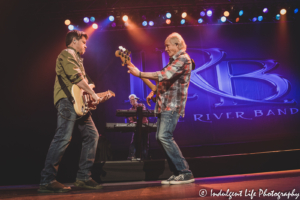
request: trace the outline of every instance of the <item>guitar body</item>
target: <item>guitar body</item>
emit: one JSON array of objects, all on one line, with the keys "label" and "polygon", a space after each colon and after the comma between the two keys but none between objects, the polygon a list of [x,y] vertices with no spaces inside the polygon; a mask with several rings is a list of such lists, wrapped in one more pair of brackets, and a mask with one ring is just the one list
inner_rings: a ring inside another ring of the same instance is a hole
[{"label": "guitar body", "polygon": [[[76,85],[74,83],[71,89],[71,93],[74,100],[75,101],[73,105],[75,111],[78,116],[82,116],[88,113],[89,110],[95,110],[97,106],[93,105],[93,100],[91,96],[83,90]],[[108,90],[108,91],[101,93],[97,93],[98,98],[102,98],[108,95],[109,92],[111,95],[111,96],[115,97],[115,93],[111,92],[113,91]],[[102,104],[105,101],[101,101]],[[108,100],[108,98],[104,100]]]}]

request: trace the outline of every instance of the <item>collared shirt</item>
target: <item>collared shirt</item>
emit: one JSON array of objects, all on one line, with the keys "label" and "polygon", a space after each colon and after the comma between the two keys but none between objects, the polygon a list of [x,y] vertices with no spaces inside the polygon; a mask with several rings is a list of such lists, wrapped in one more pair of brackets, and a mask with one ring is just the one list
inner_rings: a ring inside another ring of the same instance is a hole
[{"label": "collared shirt", "polygon": [[65,84],[70,92],[73,84],[76,84],[83,80],[83,76],[86,80],[86,75],[83,64],[83,60],[80,56],[79,52],[75,52],[77,51],[69,46],[68,48],[63,50],[58,56],[57,60],[56,61],[56,77],[54,87],[54,104],[55,104],[62,98],[68,98],[62,89],[58,79],[57,74],[61,76],[62,80]]},{"label": "collared shirt", "polygon": [[157,99],[155,109],[155,113],[158,114],[164,111],[176,111],[180,116],[184,117],[189,85],[192,67],[192,62],[188,54],[185,51],[181,50],[172,57],[174,61],[169,62],[167,66],[162,69],[162,70],[157,72],[158,76]]},{"label": "collared shirt", "polygon": [[[137,110],[137,107],[143,107],[143,110],[146,110],[146,108],[144,104],[142,103],[138,103],[137,105],[133,105],[129,110]],[[135,117],[130,117],[128,118],[130,122],[130,123],[137,122],[137,118]],[[143,117],[142,122],[143,124],[148,123],[148,121],[147,117]]]}]

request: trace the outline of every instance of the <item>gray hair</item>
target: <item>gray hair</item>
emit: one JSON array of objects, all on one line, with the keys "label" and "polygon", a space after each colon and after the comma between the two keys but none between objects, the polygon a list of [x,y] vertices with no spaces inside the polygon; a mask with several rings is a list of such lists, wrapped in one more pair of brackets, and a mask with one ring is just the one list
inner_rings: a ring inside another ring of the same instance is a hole
[{"label": "gray hair", "polygon": [[173,32],[173,33],[169,35],[166,39],[167,40],[171,40],[169,41],[173,44],[178,44],[178,48],[181,50],[182,50],[186,51],[187,47],[187,46],[184,40],[180,34],[176,32]]},{"label": "gray hair", "polygon": [[129,98],[129,100],[132,95],[135,99],[136,98],[138,97],[134,94],[130,94],[128,98]]}]

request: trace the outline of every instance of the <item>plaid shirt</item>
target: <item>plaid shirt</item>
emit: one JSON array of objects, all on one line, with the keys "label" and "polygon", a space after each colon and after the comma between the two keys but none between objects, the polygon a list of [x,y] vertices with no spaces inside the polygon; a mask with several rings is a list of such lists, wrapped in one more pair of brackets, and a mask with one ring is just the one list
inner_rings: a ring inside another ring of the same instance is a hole
[{"label": "plaid shirt", "polygon": [[185,113],[185,107],[187,99],[188,89],[189,86],[192,67],[192,62],[188,54],[185,51],[181,50],[175,54],[170,60],[173,58],[175,60],[169,62],[169,64],[160,71],[157,72],[159,82],[157,88],[157,100],[155,108],[155,113],[158,114],[164,111],[176,111],[180,116],[184,117]]}]

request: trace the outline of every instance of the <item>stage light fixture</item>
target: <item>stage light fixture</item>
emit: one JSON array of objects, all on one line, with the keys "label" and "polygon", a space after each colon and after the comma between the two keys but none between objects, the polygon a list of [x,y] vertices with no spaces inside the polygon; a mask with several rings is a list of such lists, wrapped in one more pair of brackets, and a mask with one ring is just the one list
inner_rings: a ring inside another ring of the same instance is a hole
[{"label": "stage light fixture", "polygon": [[244,13],[244,11],[242,10],[239,11],[239,16],[242,16]]},{"label": "stage light fixture", "polygon": [[147,21],[143,21],[142,24],[143,26],[147,26]]},{"label": "stage light fixture", "polygon": [[89,18],[88,17],[84,17],[83,21],[86,23],[90,22],[89,21]]},{"label": "stage light fixture", "polygon": [[168,18],[166,21],[166,25],[167,23],[169,25],[171,22],[170,18],[169,20]]},{"label": "stage light fixture", "polygon": [[238,22],[239,22],[240,18],[238,16],[235,21]]},{"label": "stage light fixture", "polygon": [[93,22],[95,21],[95,17],[90,17],[90,21]]},{"label": "stage light fixture", "polygon": [[128,19],[128,16],[126,15],[125,14],[122,18],[125,23]]},{"label": "stage light fixture", "polygon": [[154,24],[154,22],[153,21],[149,21],[149,26],[153,26]]},{"label": "stage light fixture", "polygon": [[67,26],[71,24],[70,20],[66,19],[68,20],[65,20],[64,24],[65,22],[65,26],[66,24]]},{"label": "stage light fixture", "polygon": [[200,16],[204,17],[205,16],[205,12],[203,11],[201,11],[200,14]]},{"label": "stage light fixture", "polygon": [[180,22],[182,25],[185,24],[185,19],[181,19],[181,22]]},{"label": "stage light fixture", "polygon": [[203,23],[203,19],[201,18],[199,18],[198,21],[198,23]]},{"label": "stage light fixture", "polygon": [[111,25],[112,27],[116,27],[116,23],[114,21]]},{"label": "stage light fixture", "polygon": [[70,31],[74,30],[74,26],[73,25],[69,25],[68,28]]},{"label": "stage light fixture", "polygon": [[171,13],[166,13],[166,16],[168,19],[171,18],[172,14],[171,16]]},{"label": "stage light fixture", "polygon": [[228,19],[224,16],[221,17],[221,22],[224,22],[222,23],[226,22],[226,19]]},{"label": "stage light fixture", "polygon": [[294,11],[295,14],[298,13],[298,8],[295,8]]},{"label": "stage light fixture", "polygon": [[224,14],[225,17],[228,17],[230,15],[229,11],[225,11]]},{"label": "stage light fixture", "polygon": [[280,14],[277,14],[276,16],[276,20],[280,20]]},{"label": "stage light fixture", "polygon": [[268,13],[268,8],[264,8],[263,11],[263,13]]},{"label": "stage light fixture", "polygon": [[253,17],[252,21],[255,22],[257,21],[257,18],[255,17]]},{"label": "stage light fixture", "polygon": [[98,29],[98,25],[95,23],[92,25],[93,29]]},{"label": "stage light fixture", "polygon": [[110,22],[114,21],[114,16],[109,16],[109,21],[112,21]]},{"label": "stage light fixture", "polygon": [[262,21],[263,20],[263,16],[258,16],[258,21]]},{"label": "stage light fixture", "polygon": [[212,10],[208,10],[206,14],[207,14],[208,17],[211,17],[212,15]]},{"label": "stage light fixture", "polygon": [[281,15],[285,15],[287,11],[285,10],[287,9],[281,9],[280,12]]},{"label": "stage light fixture", "polygon": [[183,12],[181,16],[183,17],[181,18],[186,18],[187,17],[187,13],[185,12]]}]

